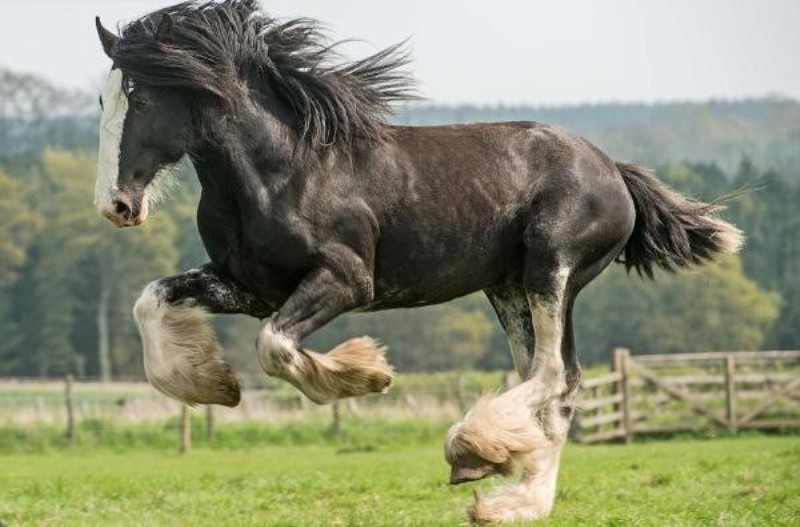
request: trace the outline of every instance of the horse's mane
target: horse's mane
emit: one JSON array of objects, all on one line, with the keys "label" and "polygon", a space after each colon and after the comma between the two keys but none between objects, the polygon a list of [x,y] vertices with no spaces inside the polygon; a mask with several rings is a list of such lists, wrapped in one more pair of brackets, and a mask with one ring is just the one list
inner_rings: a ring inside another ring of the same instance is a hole
[{"label": "horse's mane", "polygon": [[[153,12],[125,26],[112,52],[115,63],[136,84],[190,89],[213,95],[225,106],[235,107],[242,90],[233,89],[244,82],[257,91],[266,79],[272,90],[287,103],[296,116],[298,135],[312,148],[348,145],[356,138],[379,141],[386,133],[385,119],[391,112],[391,102],[414,99],[412,79],[402,69],[410,60],[399,44],[355,62],[334,64],[336,44],[329,44],[315,20],[303,18],[280,22],[263,13],[255,0],[226,0],[222,2],[185,2]],[[171,41],[164,42],[154,38],[164,12],[175,22]]]}]

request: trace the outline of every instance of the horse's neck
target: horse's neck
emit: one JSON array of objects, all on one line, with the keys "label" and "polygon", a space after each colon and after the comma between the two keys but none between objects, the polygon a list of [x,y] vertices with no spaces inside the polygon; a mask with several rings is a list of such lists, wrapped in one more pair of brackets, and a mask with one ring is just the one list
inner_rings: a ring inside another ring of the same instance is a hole
[{"label": "horse's neck", "polygon": [[260,201],[268,200],[283,189],[293,174],[299,170],[291,135],[282,124],[266,119],[238,119],[235,128],[228,127],[214,135],[215,139],[208,142],[193,156],[200,183],[205,193],[212,194],[227,205],[241,209]]}]

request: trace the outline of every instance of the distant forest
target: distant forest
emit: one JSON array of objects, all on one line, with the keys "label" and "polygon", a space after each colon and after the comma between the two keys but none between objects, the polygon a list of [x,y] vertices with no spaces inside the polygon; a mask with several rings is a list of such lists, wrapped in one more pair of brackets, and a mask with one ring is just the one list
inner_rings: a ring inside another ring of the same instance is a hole
[{"label": "distant forest", "polygon": [[[731,202],[725,215],[747,233],[747,244],[742,254],[694,271],[659,275],[654,283],[626,273],[620,265],[613,266],[579,296],[575,317],[579,352],[584,364],[606,363],[611,348],[622,345],[638,353],[800,347],[800,102],[771,98],[729,102],[588,105],[569,107],[453,107],[422,104],[398,108],[396,124],[423,125],[479,121],[534,120],[558,124],[583,134],[614,158],[654,166],[660,177],[681,191],[706,200],[743,189],[749,190]],[[199,190],[189,167],[171,200],[142,228],[119,231],[97,215],[92,206],[98,120],[96,96],[63,90],[36,77],[0,70],[0,376],[53,376],[70,372],[89,377],[142,378],[141,350],[129,311],[141,287],[149,281],[202,263],[207,259],[193,222]],[[510,367],[505,338],[487,301],[478,293],[440,306],[341,317],[307,341],[309,347],[324,351],[348,337],[369,334],[388,344],[392,362],[402,371]],[[259,373],[252,348],[258,322],[242,317],[218,317],[215,323],[229,359],[241,372]]]}]

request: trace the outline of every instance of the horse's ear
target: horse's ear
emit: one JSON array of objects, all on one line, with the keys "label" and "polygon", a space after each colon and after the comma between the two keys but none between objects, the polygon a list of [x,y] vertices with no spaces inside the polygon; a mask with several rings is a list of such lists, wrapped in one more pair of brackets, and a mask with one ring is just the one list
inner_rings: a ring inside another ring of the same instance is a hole
[{"label": "horse's ear", "polygon": [[164,13],[162,16],[155,34],[155,39],[164,43],[169,43],[174,41],[174,25],[172,17],[168,13]]},{"label": "horse's ear", "polygon": [[105,53],[109,58],[112,58],[112,49],[119,39],[120,38],[103,27],[99,17],[96,17],[95,21],[98,35]]}]

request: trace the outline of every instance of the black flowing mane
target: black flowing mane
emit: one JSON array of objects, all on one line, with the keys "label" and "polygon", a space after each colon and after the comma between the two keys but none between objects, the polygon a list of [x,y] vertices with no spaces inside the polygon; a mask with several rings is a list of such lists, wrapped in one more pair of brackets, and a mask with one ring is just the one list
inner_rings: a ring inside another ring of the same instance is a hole
[{"label": "black flowing mane", "polygon": [[[113,50],[113,60],[133,83],[189,89],[212,95],[226,107],[235,108],[243,86],[260,92],[265,89],[264,81],[295,113],[298,136],[313,149],[351,144],[354,139],[381,140],[387,134],[386,121],[394,102],[414,99],[412,78],[402,69],[410,60],[400,43],[358,61],[335,64],[337,43],[329,43],[315,20],[303,18],[280,22],[260,11],[256,0],[227,0],[223,2],[185,2],[149,14],[125,26],[120,39]],[[170,14],[175,27],[169,42],[156,39],[157,28],[164,13]]]}]

